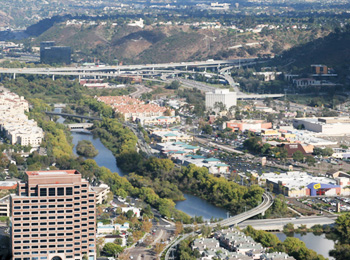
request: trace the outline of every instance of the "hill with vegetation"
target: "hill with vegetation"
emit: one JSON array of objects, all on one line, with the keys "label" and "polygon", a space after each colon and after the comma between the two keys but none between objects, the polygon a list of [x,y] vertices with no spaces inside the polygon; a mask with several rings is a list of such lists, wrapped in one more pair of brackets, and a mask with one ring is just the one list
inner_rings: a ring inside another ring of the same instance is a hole
[{"label": "hill with vegetation", "polygon": [[[30,42],[30,46],[39,46],[41,41],[55,41],[59,45],[64,45],[72,47],[74,61],[86,61],[91,62],[98,60],[111,64],[115,64],[122,61],[126,63],[149,63],[172,62],[213,59],[226,59],[260,57],[279,54],[283,51],[297,45],[311,41],[316,38],[326,36],[329,32],[318,28],[308,29],[299,29],[285,28],[265,29],[258,33],[247,31],[238,32],[231,28],[223,26],[215,29],[195,26],[184,23],[172,23],[164,24],[146,22],[144,28],[127,25],[133,20],[129,19],[111,20],[71,19],[67,16],[63,18],[55,18],[49,21],[41,22],[32,26],[26,31],[29,35],[34,36],[34,40]],[[256,26],[252,24],[246,27]]]},{"label": "hill with vegetation", "polygon": [[282,54],[276,61],[281,64],[285,64],[289,63],[290,68],[296,67],[303,68],[309,68],[310,64],[324,64],[330,67],[334,67],[338,69],[345,68],[349,67],[350,53],[350,25],[348,25],[343,28],[338,28],[328,35],[324,37],[319,38],[302,45],[296,46],[282,53]]}]

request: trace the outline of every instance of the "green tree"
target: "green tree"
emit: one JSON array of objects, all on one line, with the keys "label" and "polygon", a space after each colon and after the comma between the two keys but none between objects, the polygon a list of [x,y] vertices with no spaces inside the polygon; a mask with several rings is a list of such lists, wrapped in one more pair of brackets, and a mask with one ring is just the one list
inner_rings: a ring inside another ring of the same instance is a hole
[{"label": "green tree", "polygon": [[294,152],[293,155],[293,160],[298,162],[302,162],[304,158],[304,156],[302,152],[298,150],[299,151]]},{"label": "green tree", "polygon": [[346,214],[341,215],[336,219],[336,223],[335,230],[338,236],[340,241],[345,244],[350,244],[350,213],[346,213]]},{"label": "green tree", "polygon": [[305,162],[310,166],[314,166],[316,162],[315,158],[312,156],[308,155],[307,157],[306,155],[306,159]]},{"label": "green tree", "polygon": [[103,248],[103,250],[106,254],[110,256],[114,256],[114,257],[118,254],[123,252],[123,248],[121,246],[114,243],[106,243]]},{"label": "green tree", "polygon": [[337,260],[339,260],[350,259],[350,245],[348,244],[337,244],[334,249],[329,252],[330,256],[334,257]]}]

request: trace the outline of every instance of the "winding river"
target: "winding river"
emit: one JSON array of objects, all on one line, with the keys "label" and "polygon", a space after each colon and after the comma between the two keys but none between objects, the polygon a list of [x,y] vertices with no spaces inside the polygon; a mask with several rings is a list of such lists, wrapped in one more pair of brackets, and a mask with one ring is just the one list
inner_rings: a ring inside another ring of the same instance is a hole
[{"label": "winding river", "polygon": [[[223,209],[212,205],[206,201],[198,197],[185,193],[184,196],[187,200],[176,202],[176,208],[184,212],[192,217],[197,216],[202,216],[204,220],[209,220],[212,218],[216,219],[223,218],[227,218],[227,212]],[[100,167],[104,166],[112,171],[118,173],[121,177],[127,174],[118,167],[117,162],[111,151],[103,145],[99,138],[94,138],[92,134],[76,131],[72,131],[71,134],[73,138],[72,143],[73,141],[74,146],[73,151],[76,156],[76,146],[80,140],[88,140],[92,142],[92,143],[99,152],[97,156],[93,158]],[[59,117],[58,122],[63,123],[65,118]],[[61,108],[56,108],[54,112],[61,112]]]}]

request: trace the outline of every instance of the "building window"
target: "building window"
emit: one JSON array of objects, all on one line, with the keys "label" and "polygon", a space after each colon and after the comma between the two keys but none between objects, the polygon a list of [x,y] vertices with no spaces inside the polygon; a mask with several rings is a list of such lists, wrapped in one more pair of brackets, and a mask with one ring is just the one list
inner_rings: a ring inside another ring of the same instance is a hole
[{"label": "building window", "polygon": [[73,194],[73,190],[72,187],[66,187],[66,195],[72,195]]},{"label": "building window", "polygon": [[63,187],[61,188],[57,188],[57,195],[60,196],[64,196],[64,188]]},{"label": "building window", "polygon": [[[47,196],[47,188],[40,188],[40,196],[44,196],[42,197]],[[43,202],[42,199],[41,202]],[[46,203],[46,200],[45,201]]]},{"label": "building window", "polygon": [[55,188],[49,188],[49,196],[56,196],[56,193]]}]

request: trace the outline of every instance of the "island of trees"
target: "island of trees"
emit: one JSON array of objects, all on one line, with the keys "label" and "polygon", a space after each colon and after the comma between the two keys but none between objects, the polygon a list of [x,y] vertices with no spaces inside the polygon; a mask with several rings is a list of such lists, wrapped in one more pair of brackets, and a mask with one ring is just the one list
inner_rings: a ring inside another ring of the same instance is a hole
[{"label": "island of trees", "polygon": [[91,141],[87,140],[81,140],[83,141],[79,141],[76,148],[77,154],[82,155],[82,156],[91,158],[94,157],[98,154],[98,150],[94,147]]}]

